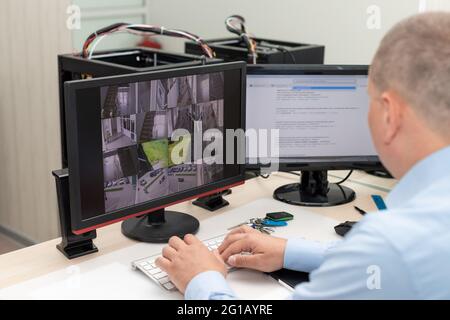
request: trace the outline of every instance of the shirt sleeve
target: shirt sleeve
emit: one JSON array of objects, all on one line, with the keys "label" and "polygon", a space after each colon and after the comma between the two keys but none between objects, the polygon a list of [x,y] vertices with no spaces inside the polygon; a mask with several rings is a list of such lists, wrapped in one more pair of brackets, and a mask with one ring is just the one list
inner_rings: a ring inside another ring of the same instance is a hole
[{"label": "shirt sleeve", "polygon": [[326,253],[321,266],[310,274],[310,281],[296,286],[293,299],[337,299],[417,299],[416,291],[402,259],[401,255],[391,243],[383,237],[383,230],[378,230],[367,223],[365,223],[350,232],[342,243]]},{"label": "shirt sleeve", "polygon": [[[286,245],[284,267],[299,271],[310,272],[310,281],[296,286],[292,299],[332,299],[417,299],[419,296],[411,277],[401,254],[392,243],[383,236],[383,225],[377,225],[377,221],[368,222],[367,216],[364,223],[360,223],[347,235],[343,241],[324,244],[301,239],[289,239]],[[186,299],[235,299],[235,296],[223,277],[219,272],[209,271],[200,274],[193,278],[186,289]]]},{"label": "shirt sleeve", "polygon": [[[336,244],[334,243],[323,244],[315,241],[310,241],[299,238],[297,239],[289,239],[286,246],[284,260],[284,267],[293,270],[309,272],[317,268],[323,261],[325,252]],[[190,300],[213,300],[236,299],[236,296],[230,288],[222,274],[215,271],[208,271],[197,275],[189,283],[185,292],[185,299]]]},{"label": "shirt sleeve", "polygon": [[186,289],[185,294],[185,300],[221,300],[236,299],[235,295],[227,283],[225,279],[221,273],[216,271],[206,271],[195,276],[189,283]]},{"label": "shirt sleeve", "polygon": [[284,257],[284,268],[297,271],[310,272],[318,268],[322,264],[327,251],[337,245],[340,242],[319,243],[321,242],[307,240],[300,238],[292,238],[287,240]]}]

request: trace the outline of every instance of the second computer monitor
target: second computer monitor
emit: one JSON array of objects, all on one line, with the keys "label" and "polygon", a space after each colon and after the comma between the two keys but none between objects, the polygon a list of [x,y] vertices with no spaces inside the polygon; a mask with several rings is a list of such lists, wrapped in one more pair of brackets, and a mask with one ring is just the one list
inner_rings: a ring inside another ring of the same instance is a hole
[{"label": "second computer monitor", "polygon": [[[258,141],[255,148],[255,142],[249,141],[247,145],[247,167],[258,168],[269,165],[281,171],[289,171],[300,170],[304,172],[302,180],[298,187],[307,193],[319,193],[323,199],[311,199],[304,201],[309,205],[318,205],[329,204],[331,199],[323,197],[333,188],[326,180],[326,170],[338,169],[375,168],[381,166],[371,138],[368,123],[369,98],[367,93],[368,77],[368,66],[304,65],[262,65],[258,66],[248,66],[247,79],[247,117],[246,122],[247,132],[254,129]],[[350,192],[339,203],[351,200],[355,195]],[[340,187],[335,190],[340,194],[344,194],[346,190]],[[297,199],[298,190],[292,190],[295,198],[294,203]],[[267,133],[267,144],[260,140],[265,138]],[[266,135],[260,133],[267,129]]]}]

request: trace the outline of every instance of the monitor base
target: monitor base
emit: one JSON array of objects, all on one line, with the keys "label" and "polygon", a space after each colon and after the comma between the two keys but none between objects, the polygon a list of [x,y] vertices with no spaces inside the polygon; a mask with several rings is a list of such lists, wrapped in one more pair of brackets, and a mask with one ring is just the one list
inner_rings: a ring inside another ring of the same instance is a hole
[{"label": "monitor base", "polygon": [[96,230],[77,235],[72,232],[70,212],[69,181],[68,168],[60,170],[54,170],[52,173],[55,178],[57,193],[59,218],[61,237],[61,242],[55,246],[67,259],[72,259],[93,253],[98,252],[98,249],[93,242],[96,237]]},{"label": "monitor base", "polygon": [[173,211],[166,211],[162,209],[141,217],[131,218],[122,222],[122,233],[129,238],[143,242],[156,243],[166,243],[173,235],[182,238],[187,234],[195,234],[199,228],[199,222],[196,218],[184,213]]},{"label": "monitor base", "polygon": [[229,205],[229,202],[223,198],[223,195],[226,195],[231,194],[231,190],[227,188],[227,190],[208,196],[200,198],[192,202],[195,205],[207,210],[211,211],[215,211]]},{"label": "monitor base", "polygon": [[380,170],[369,170],[365,172],[367,173],[374,176],[389,179],[393,179],[393,177],[386,169],[382,170],[384,169]]},{"label": "monitor base", "polygon": [[301,182],[285,185],[278,188],[274,191],[273,197],[277,200],[290,204],[302,206],[324,207],[344,204],[353,201],[355,198],[355,192],[351,189],[347,187],[333,183],[328,182],[326,171],[304,171],[301,175]]},{"label": "monitor base", "polygon": [[89,254],[98,252],[98,248],[95,245],[91,239],[81,242],[72,244],[68,243],[64,243],[64,241],[57,245],[56,246],[59,251],[64,254],[65,257],[69,259],[73,259],[79,257]]}]

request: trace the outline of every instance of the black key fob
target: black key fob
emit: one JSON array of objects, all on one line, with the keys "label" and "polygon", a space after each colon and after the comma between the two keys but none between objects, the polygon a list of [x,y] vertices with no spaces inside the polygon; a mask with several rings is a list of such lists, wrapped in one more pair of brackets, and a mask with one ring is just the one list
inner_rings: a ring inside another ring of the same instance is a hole
[{"label": "black key fob", "polygon": [[336,233],[341,236],[344,237],[352,228],[357,222],[355,221],[347,221],[345,222],[340,224],[334,227]]}]

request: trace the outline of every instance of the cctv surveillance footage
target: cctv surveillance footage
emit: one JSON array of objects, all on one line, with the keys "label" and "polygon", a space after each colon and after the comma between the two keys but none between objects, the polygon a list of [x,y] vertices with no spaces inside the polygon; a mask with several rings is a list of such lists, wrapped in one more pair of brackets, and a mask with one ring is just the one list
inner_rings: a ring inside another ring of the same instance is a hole
[{"label": "cctv surveillance footage", "polygon": [[[105,211],[110,212],[156,199],[171,194],[190,189],[222,179],[224,169],[222,164],[193,161],[192,142],[195,126],[201,125],[203,133],[209,129],[217,129],[224,133],[224,72],[194,75],[158,80],[101,87],[101,117],[104,187]],[[187,134],[175,142],[171,139],[173,132],[178,129],[184,129]],[[189,152],[176,153],[177,161],[172,160],[172,150],[189,150]]]}]

